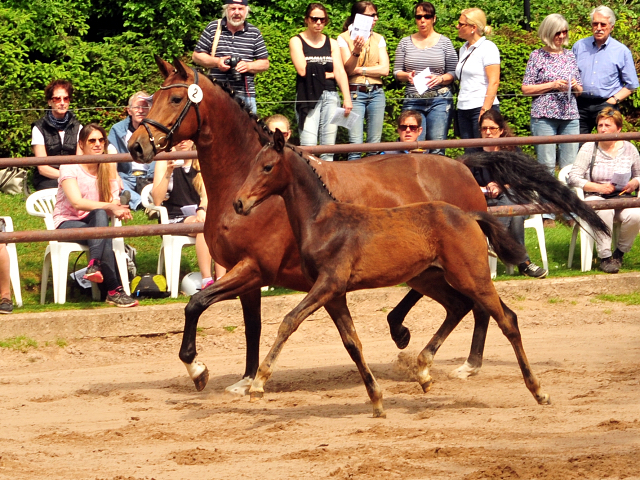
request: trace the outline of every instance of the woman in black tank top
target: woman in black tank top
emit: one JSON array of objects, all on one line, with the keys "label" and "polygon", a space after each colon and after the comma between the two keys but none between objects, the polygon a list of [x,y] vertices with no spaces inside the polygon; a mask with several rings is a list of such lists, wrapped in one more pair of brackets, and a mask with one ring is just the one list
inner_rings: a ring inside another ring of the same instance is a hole
[{"label": "woman in black tank top", "polygon": [[[351,112],[352,105],[350,99],[348,82],[337,42],[321,33],[329,20],[325,7],[319,3],[310,3],[307,8],[305,15],[306,30],[297,35],[290,40],[290,54],[297,72],[296,83],[297,100],[296,111],[299,126],[300,144],[304,146],[327,145],[334,145],[337,133],[337,126],[329,123],[341,103],[336,87],[342,92],[344,100],[343,106],[347,115]],[[333,160],[333,154],[324,154],[320,157],[327,160]]]},{"label": "woman in black tank top", "polygon": [[[199,169],[199,164],[197,160],[186,159],[180,160],[156,161],[152,193],[154,204],[165,206],[171,223],[204,223],[208,204],[207,196]],[[203,234],[196,234],[196,253],[199,267],[202,277],[202,288],[214,283],[212,276],[212,259]],[[175,146],[173,150],[184,151],[193,149],[194,145],[191,140],[185,140]],[[224,275],[227,271],[222,266],[215,264],[216,279]],[[190,212],[184,213],[180,207],[194,206],[196,210],[194,215]]]}]

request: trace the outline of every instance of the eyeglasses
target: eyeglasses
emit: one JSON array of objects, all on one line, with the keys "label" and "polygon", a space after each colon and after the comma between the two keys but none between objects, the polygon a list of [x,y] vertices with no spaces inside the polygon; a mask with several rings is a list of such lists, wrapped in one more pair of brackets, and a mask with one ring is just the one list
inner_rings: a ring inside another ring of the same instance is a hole
[{"label": "eyeglasses", "polygon": [[417,131],[419,127],[416,125],[399,125],[398,128],[399,131],[403,131],[410,130],[411,132],[415,132]]},{"label": "eyeglasses", "polygon": [[101,144],[105,143],[105,141],[104,137],[99,137],[101,138],[91,138],[87,139],[87,143],[91,144],[89,145],[94,145],[98,143],[102,143]]},{"label": "eyeglasses", "polygon": [[318,17],[310,16],[309,18],[313,24],[319,22],[323,24],[324,24],[327,22],[327,18],[325,17]]},{"label": "eyeglasses", "polygon": [[434,15],[424,14],[416,14],[415,17],[416,20],[422,20],[423,18],[427,20],[433,19],[434,17]]},{"label": "eyeglasses", "polygon": [[560,31],[556,33],[555,32],[555,36],[565,35],[566,37],[568,34],[568,30],[563,30],[561,31]]},{"label": "eyeglasses", "polygon": [[70,97],[68,96],[55,96],[50,99],[54,102],[57,103],[58,103],[62,101],[66,103],[67,103],[70,101]]},{"label": "eyeglasses", "polygon": [[461,28],[465,26],[472,26],[472,24],[464,23],[462,23],[458,22],[456,26],[456,28],[460,29]]},{"label": "eyeglasses", "polygon": [[481,126],[480,129],[480,131],[488,131],[491,133],[496,133],[496,132],[501,129],[499,127],[487,126]]},{"label": "eyeglasses", "polygon": [[135,111],[147,111],[151,108],[147,106],[132,106],[128,108],[130,108]]},{"label": "eyeglasses", "polygon": [[610,24],[603,22],[592,22],[592,27],[594,28],[601,27],[603,28],[608,26]]}]

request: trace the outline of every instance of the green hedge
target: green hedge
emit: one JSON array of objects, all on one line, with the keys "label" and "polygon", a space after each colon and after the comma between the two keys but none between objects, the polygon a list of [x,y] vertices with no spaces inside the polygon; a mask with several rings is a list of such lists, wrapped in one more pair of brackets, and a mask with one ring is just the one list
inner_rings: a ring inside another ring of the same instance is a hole
[{"label": "green hedge", "polygon": [[[188,61],[201,31],[210,20],[220,16],[222,1],[178,0],[5,0],[0,7],[0,132],[0,157],[30,156],[31,123],[42,116],[45,108],[43,89],[52,78],[70,78],[76,89],[72,106],[83,123],[96,121],[108,128],[125,116],[123,107],[131,94],[140,89],[153,91],[162,83],[152,56],[156,53],[168,59],[178,56]],[[288,39],[304,28],[302,19],[306,3],[290,0],[259,0],[251,2],[252,13],[249,20],[262,30],[270,53],[271,68],[257,77],[259,113],[264,116],[280,112],[294,121],[295,71],[289,59]],[[520,4],[515,6],[501,0],[486,0],[482,5],[495,29],[492,39],[499,47],[502,57],[500,96],[502,108],[518,135],[528,135],[530,99],[518,95],[525,66],[531,50],[540,46],[536,36],[522,28],[523,16]],[[406,0],[378,0],[380,17],[376,30],[386,38],[392,63],[396,46],[401,38],[415,31],[412,13],[414,2]],[[571,41],[590,35],[588,12],[596,3],[585,2],[578,5],[569,0],[554,0],[532,4],[532,25],[534,29],[548,12],[562,12],[571,25]],[[639,7],[637,0],[627,1],[611,5],[619,18],[613,34],[616,38],[634,49],[640,44]],[[461,46],[454,27],[461,10],[475,4],[466,1],[444,0],[435,2],[438,14],[437,30],[452,39],[457,49]],[[390,77],[385,80],[387,107],[383,139],[392,141],[396,137],[393,121],[399,113],[404,88]],[[336,38],[352,4],[343,0],[326,5],[332,20],[326,32]],[[625,129],[639,128],[640,91],[622,107],[629,123]],[[636,65],[640,67],[640,54],[635,50]]]}]

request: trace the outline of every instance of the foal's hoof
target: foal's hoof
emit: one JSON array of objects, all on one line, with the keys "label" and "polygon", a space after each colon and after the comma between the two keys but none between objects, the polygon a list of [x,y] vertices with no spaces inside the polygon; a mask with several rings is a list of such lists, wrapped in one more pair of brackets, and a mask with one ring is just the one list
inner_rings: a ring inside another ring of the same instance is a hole
[{"label": "foal's hoof", "polygon": [[429,379],[429,380],[425,382],[420,384],[422,388],[424,393],[427,393],[431,388],[434,382],[433,383],[433,379]]},{"label": "foal's hoof", "polygon": [[251,377],[246,377],[238,382],[225,388],[225,392],[231,394],[241,396],[247,395],[249,393],[249,389],[253,380]]},{"label": "foal's hoof", "polygon": [[191,363],[187,363],[183,362],[188,372],[190,377],[194,383],[197,391],[202,391],[206,386],[208,382],[209,376],[208,369],[204,363],[195,360]]},{"label": "foal's hoof", "polygon": [[264,392],[256,391],[252,391],[254,392],[250,392],[250,402],[256,402],[260,400],[264,397]]},{"label": "foal's hoof", "polygon": [[551,403],[550,395],[546,393],[536,396],[536,398],[537,402],[541,405],[550,405]]},{"label": "foal's hoof", "polygon": [[373,411],[373,418],[386,418],[387,416],[385,411],[381,408],[374,408]]},{"label": "foal's hoof", "polygon": [[471,376],[477,375],[480,371],[480,367],[474,367],[466,361],[463,365],[457,368],[450,373],[448,377],[462,379],[464,380]]},{"label": "foal's hoof", "polygon": [[396,344],[399,349],[405,349],[409,343],[411,338],[411,334],[408,328],[401,326],[398,330],[398,332],[392,332],[392,338]]},{"label": "foal's hoof", "polygon": [[199,375],[195,378],[193,378],[193,380],[195,387],[197,391],[201,391],[205,388],[207,384],[209,379],[209,375],[208,368],[205,367],[204,371]]}]

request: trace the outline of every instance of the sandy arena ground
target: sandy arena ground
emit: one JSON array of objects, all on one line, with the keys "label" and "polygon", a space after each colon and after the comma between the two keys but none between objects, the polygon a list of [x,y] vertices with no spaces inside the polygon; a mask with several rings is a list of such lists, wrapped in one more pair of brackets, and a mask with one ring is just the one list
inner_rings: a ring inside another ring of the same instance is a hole
[{"label": "sandy arena ground", "polygon": [[[24,333],[37,340],[40,348],[24,353],[0,350],[0,479],[88,479],[121,480],[330,478],[335,479],[640,479],[640,307],[595,300],[596,293],[640,290],[640,274],[501,282],[497,286],[505,302],[518,313],[527,356],[553,404],[539,407],[524,385],[512,349],[494,322],[490,327],[482,372],[466,381],[448,378],[448,373],[464,362],[470,343],[472,320],[468,316],[437,354],[432,374],[437,382],[426,395],[412,379],[413,360],[443,320],[442,307],[423,299],[405,322],[412,332],[411,344],[401,355],[389,337],[385,316],[407,290],[399,287],[351,294],[350,305],[368,362],[384,392],[387,419],[374,419],[361,378],[344,349],[336,329],[323,311],[316,314],[288,341],[260,402],[224,394],[224,388],[238,380],[244,369],[244,334],[238,300],[214,306],[202,317],[198,359],[209,365],[211,379],[203,392],[196,392],[177,356],[181,338],[182,318],[181,305],[47,314],[18,314],[0,318],[0,339]],[[262,355],[269,349],[281,317],[301,299],[300,295],[264,299]],[[49,342],[63,337],[69,344],[63,349]]]}]

